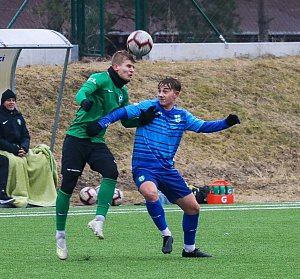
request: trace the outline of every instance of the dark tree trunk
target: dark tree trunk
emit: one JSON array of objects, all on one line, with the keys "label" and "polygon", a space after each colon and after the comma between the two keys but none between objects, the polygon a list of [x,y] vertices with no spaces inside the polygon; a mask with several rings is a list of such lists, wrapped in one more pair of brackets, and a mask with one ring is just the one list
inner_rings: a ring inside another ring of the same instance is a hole
[{"label": "dark tree trunk", "polygon": [[269,25],[269,21],[267,18],[267,16],[265,10],[265,0],[257,0],[258,6],[257,4],[258,12],[258,30],[259,28],[258,41],[261,42],[268,42],[269,40],[268,35]]}]

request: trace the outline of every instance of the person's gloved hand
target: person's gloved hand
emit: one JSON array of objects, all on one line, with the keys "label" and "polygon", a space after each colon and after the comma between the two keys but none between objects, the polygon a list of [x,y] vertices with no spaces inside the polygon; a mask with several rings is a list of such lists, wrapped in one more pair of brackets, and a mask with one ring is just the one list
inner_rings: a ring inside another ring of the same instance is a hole
[{"label": "person's gloved hand", "polygon": [[226,124],[230,127],[237,124],[240,124],[240,121],[237,115],[232,114],[228,114],[230,115],[226,118]]},{"label": "person's gloved hand", "polygon": [[99,134],[103,128],[101,126],[98,122],[99,121],[95,121],[87,125],[86,131],[88,136],[91,137],[93,137]]},{"label": "person's gloved hand", "polygon": [[81,103],[80,105],[83,109],[84,111],[88,112],[91,108],[93,104],[93,102],[88,100],[89,99],[84,99]]},{"label": "person's gloved hand", "polygon": [[155,118],[159,116],[158,111],[159,113],[159,109],[155,106],[150,106],[146,111],[142,110],[139,118],[140,125],[143,126],[148,124],[152,122],[154,119]]}]

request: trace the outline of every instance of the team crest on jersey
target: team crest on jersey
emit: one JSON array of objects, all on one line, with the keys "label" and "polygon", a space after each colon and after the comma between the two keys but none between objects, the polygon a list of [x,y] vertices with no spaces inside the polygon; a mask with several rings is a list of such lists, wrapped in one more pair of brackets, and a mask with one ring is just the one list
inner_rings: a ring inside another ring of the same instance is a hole
[{"label": "team crest on jersey", "polygon": [[121,104],[123,101],[123,96],[122,92],[119,96],[119,103]]},{"label": "team crest on jersey", "polygon": [[174,115],[175,121],[176,123],[180,123],[181,121],[181,115]]},{"label": "team crest on jersey", "polygon": [[17,122],[20,127],[21,125],[21,120],[19,119],[17,119]]},{"label": "team crest on jersey", "polygon": [[138,176],[138,181],[141,182],[143,182],[145,180],[145,176],[143,175],[139,177]]}]

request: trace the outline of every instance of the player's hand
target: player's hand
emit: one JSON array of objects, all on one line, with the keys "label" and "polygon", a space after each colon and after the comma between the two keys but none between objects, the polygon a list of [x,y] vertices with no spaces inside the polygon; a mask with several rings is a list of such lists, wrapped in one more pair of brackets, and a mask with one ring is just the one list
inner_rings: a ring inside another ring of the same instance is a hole
[{"label": "player's hand", "polygon": [[155,118],[159,116],[158,111],[159,113],[159,109],[155,106],[150,106],[146,111],[142,110],[139,118],[140,125],[143,126],[148,124],[152,122],[154,119]]},{"label": "player's hand", "polygon": [[84,111],[88,112],[91,108],[93,104],[93,102],[88,100],[89,99],[84,99],[81,103],[80,105],[83,109]]},{"label": "player's hand", "polygon": [[98,121],[94,121],[96,122],[93,122],[89,124],[88,125],[86,129],[87,134],[89,137],[93,137],[97,135],[101,132],[102,128],[100,124],[99,125]]},{"label": "player's hand", "polygon": [[226,124],[230,127],[237,124],[240,124],[240,121],[237,115],[232,114],[228,114],[230,115],[226,118]]},{"label": "player's hand", "polygon": [[20,157],[24,157],[28,154],[27,153],[22,147],[20,150],[19,148],[18,156]]}]

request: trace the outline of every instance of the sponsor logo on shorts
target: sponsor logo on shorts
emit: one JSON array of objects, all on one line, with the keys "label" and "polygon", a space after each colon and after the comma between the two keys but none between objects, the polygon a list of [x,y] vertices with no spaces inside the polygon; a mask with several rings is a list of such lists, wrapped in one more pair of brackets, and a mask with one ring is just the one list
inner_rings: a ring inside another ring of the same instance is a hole
[{"label": "sponsor logo on shorts", "polygon": [[78,173],[82,172],[80,170],[67,168],[67,171],[74,172],[80,172]]},{"label": "sponsor logo on shorts", "polygon": [[138,180],[139,182],[143,182],[145,180],[145,176],[143,175],[139,177]]}]

